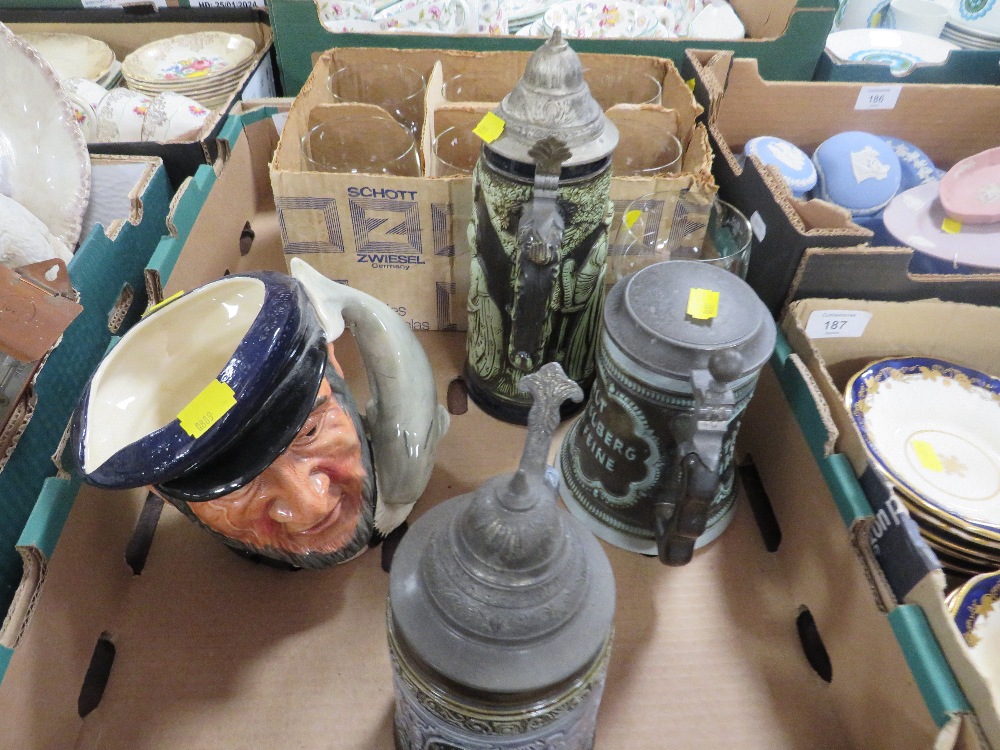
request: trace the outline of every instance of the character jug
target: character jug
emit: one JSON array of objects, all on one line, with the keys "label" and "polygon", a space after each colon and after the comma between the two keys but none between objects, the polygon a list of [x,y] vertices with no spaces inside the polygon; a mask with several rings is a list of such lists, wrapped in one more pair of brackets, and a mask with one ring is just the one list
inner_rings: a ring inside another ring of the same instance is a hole
[{"label": "character jug", "polygon": [[753,393],[759,373],[775,346],[776,330],[770,313],[750,287],[737,276],[710,264],[693,261],[670,261],[654,264],[622,279],[609,291],[597,360],[597,379],[583,415],[571,426],[560,449],[561,495],[571,512],[601,538],[620,547],[644,554],[657,554],[664,564],[681,565],[689,562],[695,549],[714,540],[725,529],[735,512],[734,448],[741,417]]},{"label": "character jug", "polygon": [[395,739],[397,750],[588,750],[593,747],[595,724],[610,652],[615,595],[612,569],[598,542],[578,521],[556,506],[557,473],[545,463],[552,435],[559,422],[559,407],[566,397],[583,398],[581,388],[567,379],[558,365],[552,362],[520,382],[536,398],[528,419],[528,436],[518,471],[490,478],[479,489],[436,506],[417,521],[402,540],[395,554],[390,578],[388,629],[396,692]]},{"label": "character jug", "polygon": [[509,422],[525,423],[531,400],[515,388],[520,378],[549,362],[558,362],[571,379],[588,390],[594,374],[593,355],[599,331],[608,236],[613,209],[610,199],[611,155],[618,141],[618,131],[591,94],[578,57],[557,31],[530,57],[522,78],[494,112],[505,123],[499,137],[485,144],[473,175],[473,217],[468,231],[472,253],[470,273],[468,355],[465,370],[467,388],[474,401],[487,413]]}]

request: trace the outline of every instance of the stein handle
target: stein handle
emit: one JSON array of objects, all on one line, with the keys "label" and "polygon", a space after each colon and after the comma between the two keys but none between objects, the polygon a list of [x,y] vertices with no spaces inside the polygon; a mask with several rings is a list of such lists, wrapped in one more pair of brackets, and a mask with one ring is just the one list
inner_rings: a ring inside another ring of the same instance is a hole
[{"label": "stein handle", "polygon": [[687,564],[692,558],[696,541],[704,532],[707,522],[709,506],[716,496],[722,482],[717,473],[708,468],[697,453],[689,453],[679,457],[675,467],[678,488],[674,495],[675,501],[666,500],[654,503],[654,517],[658,556],[663,565],[678,566]]},{"label": "stein handle", "polygon": [[710,356],[707,369],[695,369],[691,375],[694,407],[691,413],[676,418],[671,425],[677,447],[670,487],[664,499],[654,503],[654,519],[658,556],[662,563],[674,566],[685,565],[691,560],[697,539],[705,532],[710,506],[721,488],[721,466],[727,432],[736,412],[736,397],[732,385],[743,373],[743,358],[736,350],[718,350]]}]

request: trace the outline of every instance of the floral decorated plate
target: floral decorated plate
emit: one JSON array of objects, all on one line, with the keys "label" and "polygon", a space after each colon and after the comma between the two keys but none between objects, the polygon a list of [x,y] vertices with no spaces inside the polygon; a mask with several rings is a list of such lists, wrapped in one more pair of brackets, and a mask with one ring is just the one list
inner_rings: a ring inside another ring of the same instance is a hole
[{"label": "floral decorated plate", "polygon": [[886,229],[900,242],[921,252],[957,266],[964,265],[988,269],[1000,269],[1000,222],[992,224],[970,224],[952,223],[939,198],[939,183],[935,181],[917,186],[896,195],[884,210],[883,219]]},{"label": "floral decorated plate", "polygon": [[1000,380],[983,373],[933,358],[906,357],[877,361],[853,377],[846,389],[845,402],[873,463],[931,513],[961,525],[970,524],[985,534],[994,535],[1000,532]]},{"label": "floral decorated plate", "polygon": [[652,9],[635,3],[612,0],[605,2],[596,2],[592,0],[570,0],[552,5],[542,17],[544,31],[549,34],[558,25],[566,37],[589,38],[631,38],[653,36],[659,24],[657,16]]},{"label": "floral decorated plate", "polygon": [[904,75],[917,65],[940,65],[946,63],[949,52],[960,49],[957,45],[922,34],[912,32],[888,29],[872,29],[866,28],[834,32],[827,37],[826,52],[836,62],[844,63],[859,62],[889,66],[891,74]]},{"label": "floral decorated plate", "polygon": [[218,31],[204,31],[176,36],[151,42],[130,53],[122,62],[122,71],[127,79],[156,83],[170,81],[185,82],[197,79],[204,80],[231,72],[233,68],[247,64],[256,51],[256,45],[251,39],[237,34]]},{"label": "floral decorated plate", "polygon": [[4,24],[0,23],[0,192],[15,200],[41,220],[53,235],[72,249],[78,241],[90,191],[90,161],[84,136],[55,73],[34,49],[16,37]]},{"label": "floral decorated plate", "polygon": [[992,148],[964,159],[954,165],[941,179],[939,197],[942,205],[948,216],[965,224],[983,224],[1000,222],[1000,148]]},{"label": "floral decorated plate", "polygon": [[22,33],[17,36],[36,50],[50,65],[61,78],[82,77],[96,82],[109,72],[116,58],[110,47],[104,42],[84,35],[65,33]]},{"label": "floral decorated plate", "polygon": [[950,593],[947,599],[947,606],[956,626],[970,647],[978,645],[980,638],[976,631],[978,622],[985,616],[1000,617],[1000,609],[997,605],[1000,600],[1000,570],[977,575]]}]

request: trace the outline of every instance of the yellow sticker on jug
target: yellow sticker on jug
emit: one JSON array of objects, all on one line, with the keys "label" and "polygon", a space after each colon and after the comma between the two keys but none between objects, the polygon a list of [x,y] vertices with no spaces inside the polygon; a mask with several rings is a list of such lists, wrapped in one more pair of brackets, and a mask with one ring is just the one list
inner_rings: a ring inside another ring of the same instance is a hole
[{"label": "yellow sticker on jug", "polygon": [[487,144],[494,142],[502,134],[505,124],[503,120],[492,112],[488,112],[472,131]]},{"label": "yellow sticker on jug", "polygon": [[958,221],[947,216],[942,223],[941,228],[945,233],[954,234],[960,233],[963,225]]},{"label": "yellow sticker on jug", "polygon": [[201,436],[227,412],[236,404],[235,393],[230,386],[217,380],[213,380],[186,406],[177,415],[182,429],[192,437],[197,438]]},{"label": "yellow sticker on jug", "polygon": [[632,227],[642,214],[642,210],[635,209],[628,212],[624,215],[623,220],[626,228],[629,229]]},{"label": "yellow sticker on jug", "polygon": [[167,298],[151,306],[143,313],[141,317],[145,317],[157,310],[167,305],[182,296],[185,292],[181,290]]},{"label": "yellow sticker on jug", "polygon": [[686,314],[697,320],[709,320],[717,316],[718,312],[719,299],[720,293],[717,291],[698,288],[690,288]]},{"label": "yellow sticker on jug", "polygon": [[942,462],[931,444],[925,441],[919,440],[912,440],[911,445],[921,466],[931,471],[938,472],[943,472],[943,467]]}]

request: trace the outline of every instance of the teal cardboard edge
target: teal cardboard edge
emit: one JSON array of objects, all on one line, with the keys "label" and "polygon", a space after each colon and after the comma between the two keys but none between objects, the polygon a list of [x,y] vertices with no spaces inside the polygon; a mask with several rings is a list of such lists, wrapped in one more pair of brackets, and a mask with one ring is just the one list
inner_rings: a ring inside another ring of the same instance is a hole
[{"label": "teal cardboard edge", "polygon": [[856,520],[871,516],[873,511],[855,476],[850,462],[841,454],[825,455],[828,434],[827,427],[815,403],[813,393],[808,387],[801,374],[789,359],[791,349],[785,337],[779,332],[771,362],[783,391],[816,462],[833,497],[845,526],[850,527]]},{"label": "teal cardboard edge", "polygon": [[66,330],[59,345],[51,352],[36,381],[37,405],[33,416],[0,476],[0,592],[0,612],[7,613],[22,574],[22,563],[14,543],[25,527],[46,480],[56,475],[56,466],[52,459],[85,384],[103,356],[111,335],[108,326],[108,316],[126,284],[133,290],[133,302],[122,324],[121,333],[136,322],[146,306],[144,270],[151,251],[165,231],[171,192],[165,169],[161,166],[152,175],[142,195],[142,221],[137,225],[125,221],[115,241],[109,240],[101,227],[95,227],[68,264],[70,279],[79,293],[83,311]]},{"label": "teal cardboard edge", "polygon": [[13,650],[6,647],[0,646],[0,681],[1,683],[14,653]]},{"label": "teal cardboard edge", "polygon": [[[331,34],[320,25],[315,0],[270,0],[269,7],[277,60],[284,96],[296,96],[313,68],[312,55],[336,47],[367,47],[485,51],[531,51],[540,46],[542,40],[512,36],[456,36],[409,34]],[[612,40],[572,40],[572,46],[577,52],[638,55],[670,58],[680,68],[687,48],[716,49],[723,48],[733,50],[738,57],[758,58],[761,75],[770,80],[811,80],[832,25],[835,9],[828,0],[804,0],[796,6],[782,35],[772,40],[750,40],[742,41],[685,39],[676,41],[632,39]]]},{"label": "teal cardboard edge", "polygon": [[815,81],[878,83],[888,84],[905,83],[999,85],[1000,81],[1000,51],[961,49],[950,52],[945,62],[937,65],[915,65],[901,75],[894,75],[890,66],[859,62],[840,63],[835,61],[825,52],[820,56],[814,77]]},{"label": "teal cardboard edge", "polygon": [[972,712],[970,706],[930,629],[925,613],[918,605],[900,605],[888,614],[888,619],[933,720],[940,727],[944,725],[952,714]]},{"label": "teal cardboard edge", "polygon": [[45,480],[40,494],[17,543],[18,547],[34,547],[46,558],[51,557],[81,484],[78,479],[64,479],[52,477]]}]

